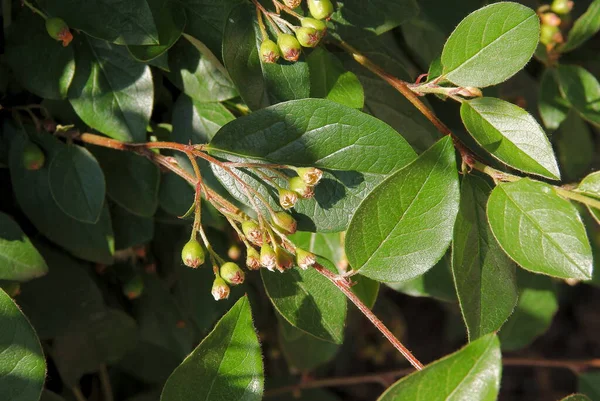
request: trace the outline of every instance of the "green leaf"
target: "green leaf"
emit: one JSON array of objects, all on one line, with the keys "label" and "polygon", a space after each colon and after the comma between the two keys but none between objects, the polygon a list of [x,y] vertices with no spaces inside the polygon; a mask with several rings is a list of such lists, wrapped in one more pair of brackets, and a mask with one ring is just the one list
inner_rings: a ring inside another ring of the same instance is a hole
[{"label": "green leaf", "polygon": [[598,399],[600,396],[600,372],[596,371],[592,371],[578,374],[578,391],[585,394],[593,399]]},{"label": "green leaf", "polygon": [[385,391],[377,400],[382,401],[398,401],[403,400],[426,401],[450,401],[467,400],[490,401],[496,400],[499,390],[502,364],[499,341],[495,334],[490,334],[470,343],[462,349],[427,366],[421,371],[416,372],[398,381]]},{"label": "green leaf", "polygon": [[76,49],[76,72],[68,94],[69,99],[76,113],[87,125],[113,138],[128,142],[134,141],[143,142],[146,138],[146,130],[153,107],[154,88],[151,73],[149,67],[132,59],[126,49],[80,34],[73,43]]},{"label": "green leaf", "polygon": [[[419,65],[426,66],[437,60],[436,64],[440,68],[438,76],[430,70],[427,80],[431,80],[442,74],[441,67],[440,57],[447,35],[440,26],[420,14],[420,16],[412,19],[401,26],[402,35]],[[421,3],[421,8],[425,8]]]},{"label": "green leaf", "polygon": [[103,172],[93,155],[85,148],[74,145],[67,145],[54,156],[50,164],[48,176],[50,188],[53,198],[64,213],[77,220],[89,223],[96,223],[100,217],[104,203],[106,186]]},{"label": "green leaf", "polygon": [[[25,141],[25,132],[21,132],[11,143],[10,156],[10,170],[13,189],[18,203],[25,214],[38,230],[50,240],[59,245],[78,257],[96,262],[108,264],[112,262],[113,246],[113,236],[108,209],[105,205],[97,223],[91,224],[78,221],[65,214],[55,202],[50,191],[48,162],[42,169],[32,171],[24,168],[21,158]],[[44,134],[38,135],[29,129],[29,134],[42,149],[46,155],[46,160],[50,160],[67,146],[50,135]]]},{"label": "green leaf", "polygon": [[519,290],[519,299],[517,305],[513,314],[503,326],[499,333],[499,337],[501,341],[503,350],[517,350],[525,348],[539,336],[549,329],[553,318],[558,309],[558,302],[554,283],[551,278],[544,276],[532,274],[518,268],[517,273],[517,278]]},{"label": "green leaf", "polygon": [[579,184],[575,190],[589,196],[596,198],[600,198],[600,171],[598,171],[590,174],[583,179]]},{"label": "green leaf", "polygon": [[188,182],[179,176],[171,172],[162,175],[159,192],[159,201],[160,207],[168,213],[178,217],[183,215],[187,212],[194,201],[194,189]]},{"label": "green leaf", "polygon": [[558,196],[550,185],[525,178],[515,182],[499,184],[492,192],[487,205],[487,213],[492,232],[504,250],[514,261],[527,270],[560,278],[571,278],[587,280],[591,278],[593,261],[591,248],[582,222],[576,208],[568,201]]},{"label": "green leaf", "polygon": [[372,309],[376,302],[379,294],[380,284],[379,282],[362,275],[357,274],[352,276],[352,286],[351,290],[366,306]]},{"label": "green leaf", "polygon": [[41,394],[45,379],[46,371],[46,364],[41,345],[31,325],[15,303],[4,291],[0,288],[0,356],[0,392],[3,398],[12,401],[25,401],[38,400]]},{"label": "green leaf", "polygon": [[203,103],[225,101],[238,95],[237,90],[220,62],[211,55],[208,50],[196,47],[189,40],[196,40],[192,38],[181,38],[169,52],[168,61],[169,62],[170,72],[166,74],[170,81],[195,101]]},{"label": "green leaf", "polygon": [[[298,202],[295,207],[301,230],[338,231],[345,229],[352,214],[362,199],[379,183],[394,171],[404,166],[415,158],[414,152],[402,137],[384,123],[359,111],[323,99],[308,99],[279,104],[235,120],[223,127],[210,143],[212,154],[229,159],[260,161],[289,164],[297,166],[313,166],[327,170],[324,178],[315,189],[315,198]],[[236,182],[232,182],[222,170],[213,167],[216,174],[233,196],[246,204],[250,203]],[[241,178],[251,185],[261,188],[262,193],[275,204],[275,196],[254,177],[239,170]]]},{"label": "green leaf", "polygon": [[135,58],[142,61],[149,61],[158,57],[164,53],[175,44],[183,32],[186,22],[186,15],[184,9],[182,8],[172,0],[146,0],[151,10],[158,33],[158,45],[144,46],[129,45],[128,49]]},{"label": "green leaf", "polygon": [[568,34],[566,43],[559,48],[559,51],[563,53],[571,51],[581,46],[586,41],[594,36],[600,29],[600,0],[594,0],[583,15],[576,20]]},{"label": "green leaf", "polygon": [[307,61],[310,71],[310,97],[325,98],[353,108],[362,109],[364,102],[364,92],[360,82],[354,73],[345,70],[341,62],[329,52],[321,48],[317,48],[307,57]]},{"label": "green leaf", "polygon": [[160,172],[157,166],[146,158],[131,152],[125,152],[97,146],[90,146],[90,150],[100,163],[106,179],[107,193],[112,200],[131,213],[143,217],[151,217],[155,212],[158,206],[158,194],[160,179]]},{"label": "green leaf", "polygon": [[582,117],[596,126],[600,126],[600,102],[597,100],[600,99],[600,84],[593,74],[581,67],[572,65],[559,65],[557,69],[557,77],[561,92],[566,98],[569,103],[580,113]]},{"label": "green leaf", "polygon": [[303,232],[299,231],[292,235],[288,236],[289,238],[296,246],[320,256],[321,256],[339,266],[346,262],[342,240],[344,233],[337,232],[333,233],[319,233]]},{"label": "green leaf", "polygon": [[[346,315],[346,297],[328,279],[321,275],[314,269],[303,270],[299,269],[293,269],[282,274],[275,272],[271,272],[261,269],[261,275],[265,289],[275,308],[291,325],[322,340],[338,344],[343,342],[344,327]],[[318,261],[331,271],[338,273],[332,263],[322,258],[318,258]]]},{"label": "green leaf", "polygon": [[383,0],[372,0],[368,2],[364,2],[359,0],[341,0],[336,2],[337,6],[337,10],[332,16],[332,20],[338,24],[361,28],[363,30],[372,32],[379,35],[388,31],[417,15],[419,11],[418,3],[414,0],[398,0],[390,2]]},{"label": "green leaf", "polygon": [[86,319],[72,322],[61,335],[54,339],[52,346],[52,356],[62,379],[69,386],[75,385],[84,374],[96,372],[102,364],[113,364],[119,361],[127,352],[135,347],[137,336],[136,322],[127,314],[117,309],[108,309],[102,313],[90,316]]},{"label": "green leaf", "polygon": [[452,269],[458,298],[470,341],[499,330],[512,313],[517,302],[518,294],[515,271],[516,266],[505,254],[493,236],[488,224],[486,214],[486,206],[491,189],[485,180],[473,175],[467,175],[462,179],[460,208],[454,228],[452,255]]},{"label": "green leaf", "polygon": [[201,399],[206,401],[231,400],[260,401],[262,397],[264,380],[262,358],[259,343],[252,322],[251,310],[247,297],[243,296],[217,324],[214,329],[171,375],[166,383],[161,396],[161,401],[191,401]]},{"label": "green leaf", "polygon": [[524,110],[513,104],[499,99],[483,97],[470,100],[463,102],[461,106],[461,118],[466,128],[477,142],[481,146],[497,159],[510,166],[528,173],[536,174],[551,179],[560,179],[560,172],[557,165],[552,148],[543,130],[534,118]]},{"label": "green leaf", "polygon": [[25,13],[12,24],[8,33],[5,51],[6,61],[18,81],[29,91],[38,96],[48,99],[59,99],[66,98],[68,89],[75,73],[75,64],[73,46],[63,47],[60,43],[49,36],[45,28],[44,22],[39,16],[32,13]]},{"label": "green leaf", "polygon": [[176,101],[173,112],[173,130],[172,137],[175,142],[187,144],[191,141],[192,144],[201,144],[209,142],[219,130],[222,126],[235,119],[232,113],[220,103],[205,103],[195,100],[182,94]]},{"label": "green leaf", "polygon": [[559,128],[554,134],[552,139],[563,174],[563,180],[567,182],[573,181],[578,179],[589,171],[595,156],[595,147],[594,138],[588,125],[575,110],[571,110],[568,115]]},{"label": "green leaf", "polygon": [[511,2],[500,2],[482,8],[470,14],[460,23],[447,40],[442,53],[443,74],[447,80],[459,86],[485,87],[497,84],[506,80],[523,68],[532,56],[537,46],[540,33],[540,26],[539,19],[534,10],[520,4]]},{"label": "green leaf", "polygon": [[65,401],[64,398],[63,398],[55,393],[48,390],[44,389],[41,396],[40,401]]},{"label": "green leaf", "polygon": [[0,212],[0,280],[4,280],[25,281],[45,275],[48,270],[46,263],[43,258],[15,221],[8,215]]},{"label": "green leaf", "polygon": [[141,45],[154,45],[159,44],[159,37],[148,0],[38,0],[37,2],[50,16],[64,19],[70,27],[84,32],[94,37],[118,44]]},{"label": "green leaf", "polygon": [[538,108],[543,122],[546,128],[551,131],[556,130],[567,117],[571,106],[567,100],[562,96],[553,69],[545,69],[542,75],[539,88],[538,101]]},{"label": "green leaf", "polygon": [[123,208],[115,204],[111,209],[111,214],[115,240],[115,250],[123,250],[135,246],[146,244],[152,240],[154,233],[154,223],[153,219],[132,214]]},{"label": "green leaf", "polygon": [[573,394],[571,395],[566,397],[561,400],[562,401],[592,401],[590,398],[585,395],[581,394]]},{"label": "green leaf", "polygon": [[458,210],[459,192],[454,149],[450,138],[446,136],[413,162],[384,181],[362,202],[351,221],[347,234],[345,248],[351,266],[363,275],[379,281],[393,282],[409,280],[426,272],[442,257],[451,241],[454,222]]}]

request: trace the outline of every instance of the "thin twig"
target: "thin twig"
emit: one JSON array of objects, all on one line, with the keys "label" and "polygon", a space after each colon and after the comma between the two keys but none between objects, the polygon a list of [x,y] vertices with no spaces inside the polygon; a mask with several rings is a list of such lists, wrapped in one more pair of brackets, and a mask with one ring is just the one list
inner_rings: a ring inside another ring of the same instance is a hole
[{"label": "thin twig", "polygon": [[105,364],[101,364],[99,371],[99,376],[105,401],[114,401],[113,393],[109,375]]},{"label": "thin twig", "polygon": [[87,401],[87,399],[86,399],[78,385],[74,385],[75,386],[71,387],[71,390],[76,400],[77,401]]}]

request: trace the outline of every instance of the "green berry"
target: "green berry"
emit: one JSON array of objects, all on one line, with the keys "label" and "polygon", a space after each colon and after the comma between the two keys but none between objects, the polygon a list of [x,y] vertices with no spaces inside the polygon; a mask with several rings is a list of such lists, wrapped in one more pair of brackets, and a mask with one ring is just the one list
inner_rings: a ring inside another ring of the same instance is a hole
[{"label": "green berry", "polygon": [[242,231],[247,239],[254,244],[258,245],[258,246],[262,245],[263,239],[262,240],[263,235],[262,231],[259,226],[255,221],[251,220],[247,220],[242,223]]},{"label": "green berry", "polygon": [[301,46],[296,37],[290,34],[279,34],[277,43],[282,55],[285,60],[294,62],[298,60],[301,50]]},{"label": "green berry", "polygon": [[314,28],[305,27],[301,27],[296,30],[296,37],[299,43],[304,47],[313,48],[317,46],[321,38],[320,32]]},{"label": "green berry", "polygon": [[181,255],[183,263],[188,267],[197,268],[204,264],[205,258],[205,254],[204,250],[198,241],[194,239],[192,239],[185,244],[182,250]]},{"label": "green berry", "polygon": [[297,223],[295,219],[290,215],[284,212],[276,212],[272,217],[274,225],[286,234],[294,234],[297,229]]},{"label": "green berry", "polygon": [[330,0],[308,0],[308,7],[311,15],[315,18],[319,20],[326,19],[333,13],[333,5]]},{"label": "green berry", "polygon": [[214,281],[212,286],[211,293],[216,301],[228,298],[230,293],[230,289],[224,279],[220,277],[216,277]]},{"label": "green berry", "polygon": [[327,30],[327,26],[326,25],[323,21],[308,17],[304,17],[306,18],[302,18],[300,22],[302,27],[313,28],[317,30],[320,34],[322,38],[325,34]]},{"label": "green berry", "polygon": [[295,192],[291,190],[282,188],[279,188],[279,202],[282,208],[286,210],[287,210],[293,207],[296,203],[298,199],[298,194]]},{"label": "green berry", "polygon": [[275,266],[276,262],[276,255],[272,247],[268,244],[264,243],[261,248],[260,255],[260,264],[264,267],[272,271]]},{"label": "green berry", "polygon": [[251,247],[247,248],[246,265],[249,270],[259,270],[261,265],[260,259],[260,255],[258,251],[254,248]]},{"label": "green berry", "polygon": [[144,286],[143,278],[140,274],[136,274],[127,280],[124,284],[122,289],[125,296],[130,299],[135,299],[140,297],[143,292]]},{"label": "green berry", "polygon": [[568,14],[571,10],[573,6],[573,2],[568,0],[554,0],[552,4],[551,5],[551,10],[556,13],[559,14]]},{"label": "green berry", "polygon": [[48,18],[46,21],[46,29],[49,35],[54,39],[63,42],[63,46],[66,46],[72,41],[73,37],[68,26],[65,21],[60,18],[55,17],[53,18]]},{"label": "green berry", "polygon": [[291,177],[288,182],[290,190],[295,192],[301,197],[306,199],[314,197],[314,187],[306,183],[299,177]]},{"label": "green berry", "polygon": [[45,156],[43,152],[39,146],[32,142],[27,142],[24,147],[22,157],[23,166],[28,170],[38,170],[44,166],[45,162]]},{"label": "green berry", "polygon": [[267,39],[262,42],[260,48],[260,54],[261,60],[265,63],[276,63],[280,57],[280,53],[278,45],[274,41]]},{"label": "green berry", "polygon": [[245,278],[244,272],[240,268],[236,263],[231,262],[227,262],[221,266],[220,271],[221,276],[227,283],[235,286],[243,283]]},{"label": "green berry", "polygon": [[304,250],[300,248],[296,248],[296,262],[299,267],[303,269],[306,269],[311,266],[316,262],[316,256],[310,252]]},{"label": "green berry", "polygon": [[281,272],[291,268],[294,266],[294,259],[292,255],[284,249],[278,246],[275,251],[276,257],[276,268]]},{"label": "green berry", "polygon": [[542,25],[540,31],[540,42],[545,45],[550,45],[554,43],[555,43],[555,35],[559,32],[559,28],[555,26],[547,25]]}]

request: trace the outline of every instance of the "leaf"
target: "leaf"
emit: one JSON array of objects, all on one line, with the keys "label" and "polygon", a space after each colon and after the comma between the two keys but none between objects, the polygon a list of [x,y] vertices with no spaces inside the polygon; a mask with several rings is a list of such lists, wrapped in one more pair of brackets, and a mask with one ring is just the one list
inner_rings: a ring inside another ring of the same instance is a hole
[{"label": "leaf", "polygon": [[600,29],[600,0],[594,0],[583,15],[576,20],[568,34],[566,43],[559,47],[559,52],[564,53],[569,52],[581,46],[586,41],[594,36]]},{"label": "leaf", "polygon": [[153,107],[154,88],[151,73],[149,67],[132,59],[128,52],[124,49],[103,41],[81,35],[73,42],[76,49],[76,63],[77,67],[74,79],[69,89],[68,97],[77,115],[89,126],[112,138],[128,142],[143,142],[146,138],[146,130]]},{"label": "leaf", "polygon": [[112,223],[115,236],[115,250],[123,250],[135,246],[144,245],[152,240],[154,233],[154,223],[153,219],[145,217],[141,217],[130,213],[121,207],[115,204],[111,209]]},{"label": "leaf", "polygon": [[[343,341],[344,327],[346,316],[346,297],[328,279],[321,275],[314,269],[303,270],[299,269],[294,269],[287,271],[283,274],[261,270],[261,275],[267,294],[275,308],[289,324],[319,339],[340,345]],[[332,263],[322,258],[318,258],[318,262],[331,271],[338,273]]]},{"label": "leaf", "polygon": [[445,44],[442,55],[443,74],[447,80],[459,86],[485,87],[497,84],[506,80],[523,68],[532,56],[537,46],[540,33],[540,25],[539,20],[534,10],[520,4],[511,2],[500,2],[482,8],[468,15],[462,21],[452,33]]},{"label": "leaf", "polygon": [[25,13],[11,25],[8,35],[5,51],[6,61],[16,78],[26,89],[34,94],[47,99],[59,99],[66,98],[68,89],[75,73],[75,64],[73,46],[63,47],[60,43],[49,36],[45,28],[43,19],[34,14]]},{"label": "leaf", "polygon": [[322,233],[302,232],[300,231],[288,237],[296,246],[320,256],[334,263],[335,266],[341,267],[346,262],[342,240],[344,233]]},{"label": "leaf", "polygon": [[172,0],[146,0],[151,10],[158,34],[158,44],[149,46],[129,45],[128,49],[134,58],[141,61],[149,61],[155,59],[166,52],[170,48],[174,45],[182,34],[186,23],[186,15],[184,10]]},{"label": "leaf", "polygon": [[526,270],[561,278],[570,278],[587,280],[591,278],[592,270],[592,253],[583,224],[576,208],[568,201],[558,196],[550,185],[525,178],[515,182],[499,184],[492,192],[487,205],[487,213],[492,232],[506,253],[516,262]]},{"label": "leaf", "polygon": [[143,217],[151,217],[155,212],[158,206],[158,194],[160,178],[160,172],[157,166],[144,157],[133,153],[115,150],[98,146],[89,146],[90,150],[97,159],[105,175],[107,193],[112,200],[131,213]]},{"label": "leaf", "polygon": [[512,313],[517,302],[518,294],[515,271],[515,265],[505,254],[493,236],[488,224],[486,214],[486,206],[491,189],[485,180],[473,175],[465,175],[461,184],[460,208],[454,228],[452,255],[452,269],[458,298],[470,341],[499,330]]},{"label": "leaf", "polygon": [[[402,35],[419,65],[426,66],[430,65],[436,59],[440,69],[439,74],[441,74],[440,54],[441,54],[447,35],[438,25],[421,15],[408,21],[401,26]],[[428,81],[436,77],[430,72],[428,78]],[[419,4],[421,8],[425,8],[423,4]]]},{"label": "leaf", "polygon": [[161,401],[189,401],[201,399],[207,401],[230,399],[252,401],[258,401],[262,399],[264,374],[260,346],[252,322],[252,318],[248,299],[244,295],[223,317],[217,324],[214,329],[171,375],[165,384],[161,397]]},{"label": "leaf", "polygon": [[352,108],[362,109],[364,102],[364,92],[361,84],[356,75],[351,72],[345,70],[341,62],[330,53],[322,48],[317,48],[307,57],[307,61],[310,71],[310,97],[325,98]]},{"label": "leaf", "polygon": [[46,364],[41,345],[31,325],[15,303],[4,291],[0,288],[0,356],[0,393],[6,399],[12,401],[27,401],[39,399],[44,384],[46,372]]},{"label": "leaf", "polygon": [[582,67],[570,65],[559,65],[556,70],[557,77],[561,92],[570,104],[580,113],[582,117],[596,126],[600,126],[600,84],[596,78],[592,74]]},{"label": "leaf", "polygon": [[374,280],[362,275],[357,274],[352,276],[352,286],[351,291],[369,308],[373,308],[377,300],[379,293],[380,283]]},{"label": "leaf", "polygon": [[596,371],[592,371],[588,372],[583,372],[578,375],[578,391],[585,394],[593,399],[597,399],[600,395],[600,372]]},{"label": "leaf", "polygon": [[96,223],[100,217],[104,203],[106,186],[102,170],[93,155],[85,148],[74,145],[67,145],[54,156],[50,164],[48,174],[50,189],[53,198],[64,213],[77,220],[89,223]]},{"label": "leaf", "polygon": [[[101,263],[111,263],[114,250],[113,236],[108,209],[105,205],[97,223],[91,224],[78,221],[65,214],[58,206],[54,200],[50,191],[48,162],[42,169],[32,171],[24,168],[21,157],[25,143],[24,130],[11,142],[10,157],[10,171],[13,188],[18,204],[31,222],[46,238],[66,249],[74,255],[83,259]],[[47,160],[51,160],[59,152],[67,147],[51,135],[44,134],[40,135],[33,133],[33,130],[28,130],[29,134],[45,153]],[[12,129],[8,124],[5,128]]]},{"label": "leaf", "polygon": [[63,398],[55,393],[48,390],[44,389],[41,396],[40,401],[65,401],[64,398]]},{"label": "leaf", "polygon": [[209,56],[206,49],[204,53],[185,38],[181,38],[169,52],[168,58],[170,70],[166,75],[171,82],[194,100],[201,103],[218,102],[230,99],[238,95],[237,90],[219,61]]},{"label": "leaf", "polygon": [[222,126],[235,119],[232,113],[220,103],[205,103],[194,100],[188,96],[182,95],[176,101],[173,112],[173,130],[172,137],[175,142],[187,144],[191,141],[192,144],[201,144],[209,142],[219,130]]},{"label": "leaf", "polygon": [[461,118],[466,128],[477,142],[481,146],[495,158],[512,167],[526,172],[552,179],[560,179],[560,174],[551,145],[542,129],[534,118],[524,110],[517,106],[499,99],[483,97],[470,100],[463,102],[461,106]]},{"label": "leaf", "polygon": [[585,177],[579,184],[575,190],[589,196],[596,198],[600,198],[600,171],[594,172]]},{"label": "leaf", "polygon": [[593,136],[587,124],[576,111],[571,110],[565,120],[554,134],[552,140],[559,160],[564,181],[570,182],[578,179],[590,170],[595,154],[595,145]]},{"label": "leaf", "polygon": [[503,350],[517,350],[525,348],[539,336],[548,330],[551,324],[553,318],[558,309],[558,301],[555,286],[553,282],[549,277],[532,274],[518,268],[517,273],[519,292],[519,299],[517,305],[513,314],[503,326],[499,333],[499,337],[501,341]]},{"label": "leaf", "polygon": [[[295,217],[301,219],[299,230],[338,231],[345,229],[352,214],[362,199],[379,183],[394,171],[404,166],[415,158],[414,152],[402,137],[381,121],[355,110],[321,99],[308,99],[288,102],[276,105],[235,120],[223,127],[210,143],[210,152],[216,156],[239,160],[265,161],[300,166],[313,166],[326,170],[326,174],[315,190],[315,199],[298,201]],[[228,175],[218,168],[214,168],[216,174],[235,198],[249,205],[248,200],[236,182],[230,182]],[[257,187],[275,204],[276,200],[262,182],[238,169],[245,182]]]},{"label": "leaf", "polygon": [[379,281],[389,282],[410,280],[426,272],[442,257],[451,241],[454,222],[458,210],[459,192],[454,149],[450,138],[446,136],[413,162],[384,181],[362,202],[352,219],[347,234],[345,246],[347,256],[351,266],[363,275]]},{"label": "leaf", "polygon": [[51,16],[63,18],[71,28],[83,31],[91,36],[118,44],[141,45],[154,45],[159,44],[159,38],[150,7],[147,0],[38,0],[37,3]]},{"label": "leaf", "polygon": [[538,98],[538,108],[543,122],[546,128],[551,131],[556,130],[567,117],[571,106],[567,100],[561,95],[558,83],[554,75],[554,71],[550,69],[545,69],[540,82]]},{"label": "leaf", "polygon": [[561,400],[562,401],[592,401],[590,398],[582,394],[573,394],[571,395],[566,397]]},{"label": "leaf", "polygon": [[183,216],[194,202],[194,189],[188,182],[179,176],[171,172],[162,175],[159,192],[159,201],[160,207],[168,213],[177,216]]},{"label": "leaf", "polygon": [[398,381],[385,391],[377,400],[382,401],[398,401],[402,400],[427,401],[454,401],[463,400],[494,401],[498,394],[502,367],[501,362],[500,344],[495,334],[490,334],[470,343],[460,350],[428,365],[422,370],[414,373]]},{"label": "leaf", "polygon": [[373,0],[365,3],[359,0],[341,0],[336,2],[337,6],[337,10],[332,16],[332,20],[339,24],[348,25],[372,32],[379,35],[396,27],[418,14],[419,10],[418,3],[414,0],[399,0],[391,2],[380,0]]},{"label": "leaf", "polygon": [[27,281],[44,275],[48,272],[48,268],[44,259],[18,225],[9,215],[0,212],[0,280]]}]

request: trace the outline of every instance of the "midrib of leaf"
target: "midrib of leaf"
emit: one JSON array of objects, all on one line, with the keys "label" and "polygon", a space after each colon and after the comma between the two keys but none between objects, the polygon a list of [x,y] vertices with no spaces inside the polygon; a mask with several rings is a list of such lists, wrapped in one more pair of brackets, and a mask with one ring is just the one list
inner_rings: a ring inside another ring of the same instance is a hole
[{"label": "midrib of leaf", "polygon": [[[72,168],[75,170],[75,174],[77,178],[77,180],[79,184],[82,189],[82,191],[86,200],[86,204],[88,212],[90,215],[94,216],[94,210],[92,210],[90,203],[93,198],[93,197],[88,196],[87,191],[83,189],[85,185],[83,185],[85,181],[81,175],[79,169],[75,168]],[[73,159],[70,154],[70,158],[72,162],[74,160]]]},{"label": "midrib of leaf", "polygon": [[[487,347],[483,350],[475,363],[469,370],[465,376],[456,386],[452,391],[446,398],[446,400],[450,400],[453,395],[470,376],[474,369],[481,363],[488,351],[491,347],[493,343],[493,341],[489,340],[488,343]],[[453,371],[449,368],[449,372]]]}]

